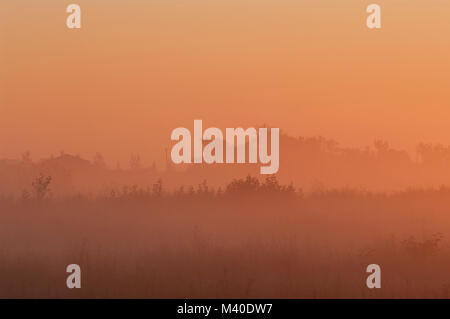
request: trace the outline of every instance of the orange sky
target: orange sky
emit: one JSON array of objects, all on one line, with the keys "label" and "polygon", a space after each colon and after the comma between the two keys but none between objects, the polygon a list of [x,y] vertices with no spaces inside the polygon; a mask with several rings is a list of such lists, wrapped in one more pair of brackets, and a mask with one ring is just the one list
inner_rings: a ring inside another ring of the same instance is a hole
[{"label": "orange sky", "polygon": [[[0,157],[19,157],[23,151],[30,150],[34,159],[64,150],[90,158],[97,150],[113,163],[117,160],[126,163],[131,153],[140,153],[145,163],[163,158],[164,147],[169,144],[171,130],[179,126],[192,127],[194,119],[202,119],[205,126],[233,127],[267,123],[294,135],[323,135],[350,146],[368,145],[376,138],[387,139],[394,147],[412,150],[416,143],[423,141],[450,144],[450,2],[435,0],[360,1],[356,0],[153,0],[145,1],[81,0],[76,2],[82,6],[82,30],[67,30],[65,7],[73,1],[49,1],[2,0],[0,7]],[[365,28],[366,8],[372,2],[382,6],[382,29],[376,31]]]}]

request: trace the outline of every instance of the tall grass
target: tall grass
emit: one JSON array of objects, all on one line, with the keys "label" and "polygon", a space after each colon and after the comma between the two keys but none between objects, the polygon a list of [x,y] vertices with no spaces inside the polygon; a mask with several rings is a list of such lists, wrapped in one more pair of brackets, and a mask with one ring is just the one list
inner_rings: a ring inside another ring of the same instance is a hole
[{"label": "tall grass", "polygon": [[[249,177],[231,182],[224,190],[212,190],[205,182],[196,187],[186,187],[170,193],[164,191],[160,182],[147,188],[127,187],[96,196],[78,195],[62,198],[28,196],[17,199],[0,197],[0,297],[15,298],[101,298],[162,298],[166,297],[187,298],[347,298],[351,297],[366,298],[448,298],[450,293],[450,250],[447,240],[450,234],[450,191],[444,188],[432,190],[409,190],[388,195],[347,189],[320,191],[305,195],[291,186],[279,185],[274,177],[261,182]],[[373,263],[380,264],[382,271],[382,288],[371,290],[366,287],[366,266]],[[82,288],[70,290],[66,286],[66,265],[79,264],[82,270]]]}]

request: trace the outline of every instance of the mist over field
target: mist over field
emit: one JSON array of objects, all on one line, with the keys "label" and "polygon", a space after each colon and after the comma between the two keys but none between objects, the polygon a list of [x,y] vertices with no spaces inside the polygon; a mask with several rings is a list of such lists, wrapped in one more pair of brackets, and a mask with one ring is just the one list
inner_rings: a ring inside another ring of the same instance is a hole
[{"label": "mist over field", "polygon": [[[282,146],[289,142],[290,154],[303,154],[289,159],[284,152],[279,175],[264,176],[256,174],[234,178],[226,168],[212,166],[189,169],[145,167],[134,154],[128,168],[108,168],[99,153],[92,161],[66,154],[34,162],[26,152],[20,160],[1,160],[2,195],[0,201],[0,296],[17,298],[78,297],[132,298],[381,298],[448,298],[450,291],[450,245],[450,189],[432,181],[445,183],[447,176],[437,171],[448,162],[447,147],[422,145],[419,149],[420,161],[414,161],[404,152],[394,150],[378,141],[372,149],[352,150],[339,148],[336,144],[321,138],[299,139],[284,137]],[[382,266],[382,289],[369,290],[366,286],[366,266],[374,263]],[[82,289],[67,290],[65,266],[78,263],[82,270]],[[316,180],[324,180],[305,189],[297,186]],[[257,167],[243,165],[242,173],[257,171]],[[422,186],[399,189],[411,180]],[[297,165],[288,171],[289,163]],[[379,191],[381,185],[390,191]]]},{"label": "mist over field", "polygon": [[[376,29],[367,25],[369,2],[349,0],[294,1],[290,0],[142,1],[78,0],[71,19],[71,4],[52,0],[0,0],[0,297],[9,298],[133,298],[240,298],[349,298],[450,298],[450,88],[450,2],[439,0],[415,1],[373,1],[381,6]],[[279,169],[275,175],[262,176],[259,164],[173,164],[171,132],[178,127],[195,133],[196,119],[209,129],[272,127],[279,130]],[[81,265],[81,289],[68,289],[66,268],[70,264]],[[381,266],[381,289],[369,289],[366,283],[370,263]]]}]

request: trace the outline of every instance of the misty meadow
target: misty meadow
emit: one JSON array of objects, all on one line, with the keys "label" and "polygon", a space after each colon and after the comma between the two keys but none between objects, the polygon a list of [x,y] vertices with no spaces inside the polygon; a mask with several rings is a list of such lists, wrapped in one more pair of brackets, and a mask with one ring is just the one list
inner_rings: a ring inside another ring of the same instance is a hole
[{"label": "misty meadow", "polygon": [[[287,163],[296,161],[300,169],[268,176],[243,172],[239,175],[214,166],[200,167],[193,170],[143,165],[137,155],[132,155],[128,168],[109,168],[99,153],[91,161],[67,154],[34,162],[26,152],[19,160],[1,161],[2,193],[0,201],[0,296],[18,298],[74,297],[137,298],[340,298],[351,297],[374,298],[432,297],[447,298],[450,293],[450,213],[450,188],[440,185],[428,186],[429,181],[440,179],[445,184],[446,175],[437,173],[450,159],[447,147],[421,145],[418,149],[422,157],[420,161],[412,161],[407,153],[391,149],[386,143],[376,142],[373,148],[364,150],[342,149],[325,139],[294,139],[285,137],[281,140],[290,145],[290,153],[302,152],[302,156],[281,159]],[[82,289],[66,289],[66,266],[75,263],[82,268]],[[373,263],[381,265],[382,289],[368,289],[366,267]],[[382,176],[375,184],[357,187],[370,174]],[[400,188],[409,181],[419,181],[425,181],[422,186]],[[329,184],[314,182],[327,171]],[[383,184],[389,191],[377,191],[378,182]]]}]

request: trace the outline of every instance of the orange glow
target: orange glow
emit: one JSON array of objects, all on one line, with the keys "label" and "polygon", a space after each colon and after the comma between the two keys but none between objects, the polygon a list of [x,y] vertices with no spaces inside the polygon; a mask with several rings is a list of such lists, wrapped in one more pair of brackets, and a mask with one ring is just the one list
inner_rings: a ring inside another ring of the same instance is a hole
[{"label": "orange glow", "polygon": [[220,126],[247,126],[268,123],[294,136],[325,136],[350,146],[364,146],[381,137],[396,147],[412,151],[419,141],[450,144],[450,92],[447,87],[450,72],[449,5],[440,1],[406,2],[378,1],[383,10],[383,29],[375,31],[365,28],[365,2],[327,0],[318,2],[233,0],[223,1],[130,1],[124,6],[106,1],[78,1],[82,9],[83,26],[81,30],[70,30],[65,27],[65,4],[52,1],[31,2],[6,0],[0,3],[1,38],[0,157],[17,157],[27,149],[37,158],[63,150],[89,157],[100,150],[110,162],[126,161],[132,152],[139,152],[146,162],[162,161],[171,130],[200,118]]}]

